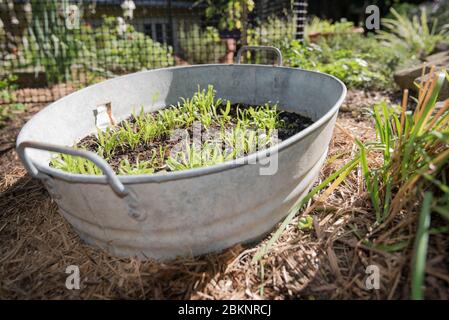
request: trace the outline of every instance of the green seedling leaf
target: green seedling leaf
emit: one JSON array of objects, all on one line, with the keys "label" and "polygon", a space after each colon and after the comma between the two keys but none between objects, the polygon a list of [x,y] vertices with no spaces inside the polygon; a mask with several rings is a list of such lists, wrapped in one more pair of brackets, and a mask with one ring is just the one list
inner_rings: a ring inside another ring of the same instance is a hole
[{"label": "green seedling leaf", "polygon": [[392,244],[372,244],[374,243],[367,241],[365,241],[362,243],[368,247],[381,251],[388,252],[395,252],[402,251],[406,248],[408,247],[409,243],[408,241],[403,241]]},{"label": "green seedling leaf", "polygon": [[417,234],[416,235],[414,249],[414,255],[412,265],[412,284],[411,297],[415,300],[422,300],[424,297],[424,292],[423,288],[424,282],[426,259],[427,255],[429,234],[431,207],[433,199],[432,193],[428,192],[424,195],[423,202],[419,218]]},{"label": "green seedling leaf", "polygon": [[356,168],[360,160],[360,154],[356,158],[346,164],[341,168],[328,177],[321,183],[316,187],[311,190],[303,199],[297,201],[292,207],[289,211],[288,215],[284,220],[281,225],[276,231],[266,245],[261,248],[253,257],[252,263],[258,262],[271,248],[278,239],[287,226],[289,225],[300,209],[310,201],[316,194],[325,189],[327,185],[333,182],[338,182],[332,187],[334,187],[344,181],[345,177]]},{"label": "green seedling leaf", "polygon": [[309,215],[304,216],[306,217],[301,217],[299,220],[298,224],[298,228],[301,230],[309,230],[313,229],[313,217]]}]

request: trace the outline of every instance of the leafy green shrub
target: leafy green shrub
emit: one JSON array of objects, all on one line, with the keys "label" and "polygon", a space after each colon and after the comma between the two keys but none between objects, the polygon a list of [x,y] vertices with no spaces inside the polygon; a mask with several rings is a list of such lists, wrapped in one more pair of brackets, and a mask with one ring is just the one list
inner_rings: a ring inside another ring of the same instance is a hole
[{"label": "leafy green shrub", "polygon": [[165,45],[153,40],[148,36],[143,33],[136,31],[133,26],[127,25],[126,31],[122,34],[119,33],[117,18],[104,16],[102,26],[94,30],[96,47],[93,49],[96,54],[96,63],[102,69],[113,72],[121,73],[146,69],[165,67],[170,66],[174,64],[173,50],[171,46]]},{"label": "leafy green shrub", "polygon": [[438,20],[434,20],[430,23],[425,9],[421,10],[420,16],[415,15],[410,19],[406,16],[400,14],[393,9],[391,9],[391,13],[394,17],[393,19],[387,18],[382,21],[383,26],[386,30],[379,31],[377,36],[382,45],[389,47],[404,53],[408,52],[413,54],[420,58],[432,53],[438,43],[444,40],[447,35],[444,31],[437,31]]},{"label": "leafy green shrub", "polygon": [[200,0],[196,2],[198,4],[203,3],[207,5],[205,15],[206,13],[206,18],[210,21],[216,20],[218,17],[218,27],[222,30],[232,30],[236,29],[240,30],[245,22],[243,21],[244,17],[244,7],[246,7],[247,12],[250,13],[254,10],[255,4],[253,0]]},{"label": "leafy green shrub", "polygon": [[351,32],[354,28],[354,23],[350,21],[343,19],[339,21],[333,23],[332,21],[321,19],[317,17],[313,17],[306,25],[305,30],[305,34],[307,35],[315,33],[335,33],[335,34]]},{"label": "leafy green shrub", "polygon": [[287,17],[283,18],[279,18],[274,16],[269,18],[265,21],[261,22],[256,26],[248,29],[248,45],[267,45],[279,47],[283,46],[294,39],[295,25],[293,21]]},{"label": "leafy green shrub", "polygon": [[391,77],[392,73],[398,68],[414,65],[420,61],[412,53],[399,51],[389,47],[382,46],[377,38],[371,34],[366,36],[361,34],[355,34],[351,35],[338,35],[320,43],[320,45],[326,45],[334,50],[350,50],[355,54],[367,60],[370,64],[371,70],[378,70],[386,77]]},{"label": "leafy green shrub", "polygon": [[394,15],[391,13],[391,9],[393,9],[398,13],[401,15],[406,16],[412,16],[417,13],[419,13],[420,9],[418,5],[406,2],[402,2],[394,4],[390,9],[390,11],[386,16],[386,18],[389,18],[394,19]]},{"label": "leafy green shrub", "polygon": [[75,61],[83,52],[83,44],[79,42],[75,34],[76,31],[67,29],[65,23],[65,19],[57,12],[65,12],[69,4],[68,0],[59,1],[51,0],[41,1],[33,0],[31,3],[33,12],[31,24],[28,28],[26,36],[25,56],[29,59],[32,65],[38,70],[43,69],[49,82],[54,83],[71,80],[71,68]]},{"label": "leafy green shrub", "polygon": [[384,88],[388,85],[388,80],[380,71],[373,71],[369,63],[363,54],[356,53],[348,49],[336,49],[331,47],[325,42],[318,44],[302,44],[297,41],[293,41],[288,47],[284,49],[285,53],[286,63],[291,66],[310,70],[314,70],[327,73],[337,77],[350,87],[373,88]]},{"label": "leafy green shrub", "polygon": [[226,47],[222,44],[218,30],[212,26],[202,29],[198,24],[187,21],[180,21],[177,33],[178,37],[178,44],[181,57],[191,64],[217,63],[213,59],[217,57],[222,57],[226,52]]},{"label": "leafy green shrub", "polygon": [[67,5],[67,0],[60,3],[48,0],[33,2],[33,20],[24,36],[23,42],[19,51],[20,55],[13,61],[2,62],[4,68],[9,70],[19,67],[33,66],[36,71],[41,70],[45,72],[47,79],[50,83],[57,83],[73,80],[75,68],[80,68],[87,71],[90,78],[98,75],[109,77],[122,73],[169,66],[174,65],[173,49],[169,46],[152,40],[149,36],[135,30],[132,26],[128,25],[125,31],[120,35],[117,19],[113,17],[104,17],[103,24],[97,28],[93,28],[83,23],[79,29],[70,30],[66,28],[64,19],[59,15],[57,10],[61,6]]},{"label": "leafy green shrub", "polygon": [[22,112],[26,108],[23,104],[15,102],[16,98],[13,92],[17,87],[14,83],[17,79],[17,77],[13,75],[7,75],[0,78],[0,128],[3,128],[6,122],[12,119],[16,113]]},{"label": "leafy green shrub", "polygon": [[[399,14],[407,16],[411,18],[415,15],[419,15],[422,9],[426,10],[428,17],[429,21],[436,21],[437,25],[436,30],[438,31],[447,30],[449,27],[449,0],[439,0],[437,1],[432,1],[426,2],[418,6],[411,5],[407,6],[406,4],[395,6],[393,7]],[[389,17],[394,19],[394,16],[390,13]]]},{"label": "leafy green shrub", "polygon": [[331,63],[322,65],[318,69],[319,71],[330,74],[342,80],[350,87],[360,87],[381,88],[385,86],[386,81],[381,74],[370,71],[368,62],[360,58],[341,58]]},{"label": "leafy green shrub", "polygon": [[[331,37],[321,37],[316,44],[308,44],[307,40],[304,44],[293,42],[284,46],[284,54],[286,57],[286,63],[292,66],[297,67],[325,72],[336,76],[342,80],[350,87],[359,87],[375,89],[389,89],[394,87],[393,74],[397,69],[412,66],[420,63],[420,60],[413,50],[406,50],[405,47],[399,49],[395,46],[385,46],[379,36],[376,35],[350,34],[342,32],[336,34]],[[327,28],[330,30],[338,30],[338,28]],[[340,30],[344,30],[343,26]]]}]

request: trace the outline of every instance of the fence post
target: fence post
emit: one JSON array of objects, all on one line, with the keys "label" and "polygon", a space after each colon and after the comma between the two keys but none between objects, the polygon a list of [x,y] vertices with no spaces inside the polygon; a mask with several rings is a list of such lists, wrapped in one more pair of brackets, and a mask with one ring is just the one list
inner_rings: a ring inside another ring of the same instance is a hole
[{"label": "fence post", "polygon": [[304,1],[294,1],[293,4],[293,9],[294,19],[296,23],[295,39],[303,41],[304,37],[304,32],[306,21],[307,13],[307,9],[308,5],[307,0],[302,0]]}]

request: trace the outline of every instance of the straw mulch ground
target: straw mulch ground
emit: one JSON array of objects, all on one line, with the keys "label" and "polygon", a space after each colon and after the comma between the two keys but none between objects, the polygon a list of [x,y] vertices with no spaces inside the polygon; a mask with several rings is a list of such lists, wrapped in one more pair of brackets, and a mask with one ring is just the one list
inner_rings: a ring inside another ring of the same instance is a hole
[{"label": "straw mulch ground", "polygon": [[[56,207],[39,181],[29,178],[11,146],[22,123],[42,106],[29,106],[29,112],[18,117],[0,132],[0,298],[7,299],[25,298],[42,299],[110,299],[132,298],[141,299],[294,299],[298,298],[309,299],[336,298],[345,299],[368,299],[405,298],[409,296],[410,270],[410,256],[413,239],[407,234],[415,228],[415,215],[412,208],[389,229],[379,234],[369,235],[374,219],[359,171],[355,171],[346,182],[310,212],[314,219],[313,228],[306,230],[297,229],[298,217],[293,221],[261,264],[251,265],[252,257],[268,239],[252,246],[237,246],[224,252],[195,259],[184,259],[169,263],[143,262],[133,259],[118,259],[83,243],[57,211]],[[383,94],[352,91],[340,115],[331,146],[330,157],[339,156],[338,160],[326,165],[322,171],[322,177],[327,176],[351,157],[355,151],[352,138],[357,137],[363,140],[375,138],[372,121],[361,114],[360,108],[384,98]],[[431,237],[426,282],[426,296],[430,298],[449,299],[448,236],[443,234]],[[365,239],[372,241],[381,238],[391,241],[410,239],[410,245],[402,252],[388,252],[366,245]],[[70,291],[65,288],[65,268],[70,265],[78,265],[81,273],[81,290]],[[379,290],[367,290],[365,285],[366,269],[371,264],[380,268],[381,281]]]}]

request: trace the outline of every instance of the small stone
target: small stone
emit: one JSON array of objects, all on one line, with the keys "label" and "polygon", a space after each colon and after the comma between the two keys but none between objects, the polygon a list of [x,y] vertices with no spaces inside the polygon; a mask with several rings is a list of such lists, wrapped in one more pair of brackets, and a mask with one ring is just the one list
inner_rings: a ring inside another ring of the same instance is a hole
[{"label": "small stone", "polygon": [[426,62],[438,62],[442,60],[449,60],[449,51],[444,51],[442,52],[441,52],[434,54],[431,55],[426,58],[425,59]]},{"label": "small stone", "polygon": [[417,77],[421,76],[424,65],[420,65],[420,66],[403,69],[395,72],[394,75],[394,80],[398,85],[401,89],[411,89],[415,87],[414,82]]},{"label": "small stone", "polygon": [[449,42],[442,42],[437,44],[434,51],[436,52],[449,51]]}]

